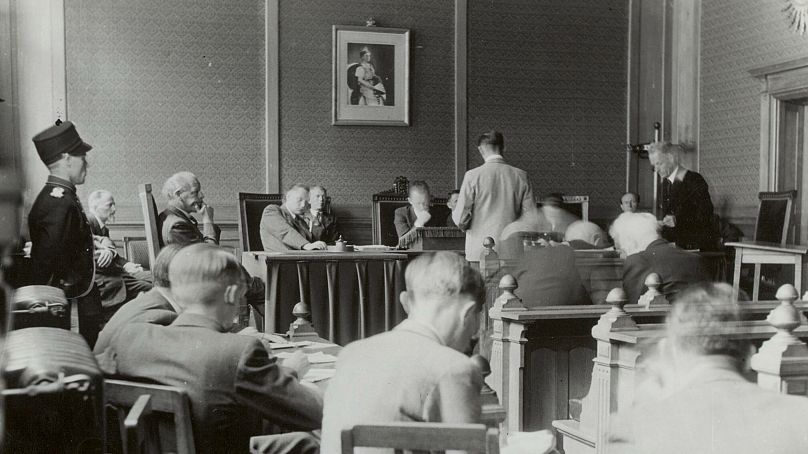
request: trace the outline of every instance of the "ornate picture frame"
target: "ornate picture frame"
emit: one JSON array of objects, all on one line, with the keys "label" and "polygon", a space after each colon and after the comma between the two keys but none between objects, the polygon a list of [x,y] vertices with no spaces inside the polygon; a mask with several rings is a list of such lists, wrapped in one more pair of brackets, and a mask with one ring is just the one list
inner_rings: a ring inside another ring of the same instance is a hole
[{"label": "ornate picture frame", "polygon": [[345,26],[335,25],[332,32],[333,50],[332,125],[345,125],[410,126],[410,29],[357,26]]}]

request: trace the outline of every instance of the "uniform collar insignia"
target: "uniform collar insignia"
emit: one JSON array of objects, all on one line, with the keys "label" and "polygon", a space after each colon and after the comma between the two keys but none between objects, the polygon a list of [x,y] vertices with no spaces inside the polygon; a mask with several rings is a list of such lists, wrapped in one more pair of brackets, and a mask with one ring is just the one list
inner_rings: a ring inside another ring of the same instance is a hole
[{"label": "uniform collar insignia", "polygon": [[57,198],[61,198],[64,196],[65,188],[64,188],[60,186],[54,186],[50,194],[50,196]]}]

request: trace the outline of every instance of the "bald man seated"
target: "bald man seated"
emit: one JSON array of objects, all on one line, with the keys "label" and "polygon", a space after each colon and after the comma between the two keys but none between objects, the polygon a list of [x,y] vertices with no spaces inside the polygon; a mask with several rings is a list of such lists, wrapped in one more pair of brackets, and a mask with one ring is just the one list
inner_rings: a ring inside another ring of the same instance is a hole
[{"label": "bald man seated", "polygon": [[341,430],[357,424],[417,421],[426,422],[479,423],[481,409],[480,396],[482,378],[479,370],[464,352],[471,350],[471,337],[477,332],[479,311],[484,297],[484,286],[481,275],[457,254],[445,251],[420,255],[408,265],[405,274],[407,290],[401,293],[401,302],[408,314],[407,319],[390,331],[351,343],[342,350],[338,358],[336,376],[330,381],[326,392],[322,438],[322,453],[339,453]]},{"label": "bald man seated", "polygon": [[577,220],[570,224],[567,228],[564,237],[571,247],[576,250],[581,250],[602,249],[610,246],[607,240],[605,232],[597,225],[588,221]]},{"label": "bald man seated", "polygon": [[610,233],[615,242],[616,248],[623,250],[627,256],[623,268],[623,287],[627,294],[629,304],[636,304],[639,298],[646,289],[644,282],[649,273],[658,273],[662,282],[660,290],[670,301],[675,299],[677,293],[688,285],[711,280],[702,259],[699,255],[681,249],[660,237],[658,220],[650,213],[622,213],[610,227]]},{"label": "bald man seated", "polygon": [[[263,421],[267,421],[288,430],[308,431],[320,428],[322,417],[322,394],[316,386],[300,382],[297,377],[303,376],[308,368],[308,361],[303,353],[296,354],[280,363],[257,338],[229,333],[247,288],[241,268],[233,255],[215,245],[195,244],[179,250],[168,267],[172,295],[184,309],[169,326],[147,323],[127,323],[112,340],[108,349],[111,360],[102,364],[105,374],[129,380],[144,381],[178,387],[187,390],[191,405],[193,430],[197,453],[244,452],[248,450],[250,436],[263,434]],[[293,452],[316,453],[318,445],[316,439],[304,431],[277,435],[263,444],[264,452],[286,453]]]},{"label": "bald man seated", "polygon": [[[214,210],[204,202],[204,196],[198,178],[192,172],[183,171],[174,174],[164,184],[162,192],[168,201],[166,209],[160,213],[157,220],[160,246],[172,243],[178,243],[184,245],[202,242],[219,244],[221,230],[214,222]],[[201,220],[200,222],[194,215],[198,216]]]},{"label": "bald man seated", "polygon": [[261,240],[265,251],[276,252],[287,252],[291,250],[326,250],[326,242],[315,239],[304,216],[308,209],[309,187],[295,183],[285,194],[283,205],[269,205],[264,209],[260,225]]}]

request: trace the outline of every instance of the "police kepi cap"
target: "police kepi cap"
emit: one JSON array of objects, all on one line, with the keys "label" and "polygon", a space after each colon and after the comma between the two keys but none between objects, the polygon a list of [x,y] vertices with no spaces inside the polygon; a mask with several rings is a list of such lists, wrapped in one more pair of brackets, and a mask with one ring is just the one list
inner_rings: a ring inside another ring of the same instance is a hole
[{"label": "police kepi cap", "polygon": [[62,122],[57,120],[56,124],[41,132],[32,138],[40,158],[47,166],[59,160],[64,152],[71,155],[83,155],[93,148],[82,140],[72,122],[68,121]]}]

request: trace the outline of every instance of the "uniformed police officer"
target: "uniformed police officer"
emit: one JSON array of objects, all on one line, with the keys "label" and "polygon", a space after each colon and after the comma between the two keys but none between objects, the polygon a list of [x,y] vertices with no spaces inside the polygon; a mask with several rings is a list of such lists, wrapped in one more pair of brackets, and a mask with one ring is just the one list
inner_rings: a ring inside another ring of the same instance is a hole
[{"label": "uniformed police officer", "polygon": [[50,174],[44,187],[33,204],[28,220],[32,247],[31,251],[33,283],[62,288],[68,298],[76,301],[78,306],[79,331],[92,348],[99,332],[101,320],[101,300],[93,279],[95,267],[93,238],[90,227],[76,192],[76,185],[84,184],[88,166],[85,155],[92,147],[81,139],[74,125],[68,121],[63,122],[57,121],[55,125],[36,135],[33,139],[40,158],[49,170]]}]

